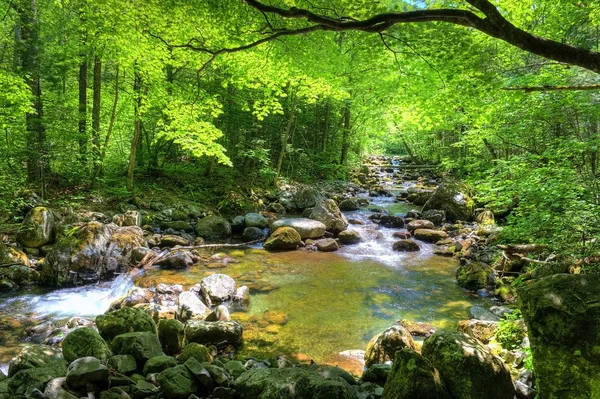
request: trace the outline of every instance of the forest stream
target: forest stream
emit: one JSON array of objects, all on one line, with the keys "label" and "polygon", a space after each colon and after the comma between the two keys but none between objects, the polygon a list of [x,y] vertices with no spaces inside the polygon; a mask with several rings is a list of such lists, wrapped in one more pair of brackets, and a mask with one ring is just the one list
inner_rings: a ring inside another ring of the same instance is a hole
[{"label": "forest stream", "polygon": [[[335,252],[290,251],[273,253],[265,251],[260,243],[244,249],[231,249],[225,253],[234,260],[213,270],[201,264],[182,271],[154,268],[135,278],[120,276],[116,280],[95,285],[42,292],[34,290],[14,296],[3,296],[0,306],[0,362],[5,372],[9,360],[17,354],[26,341],[35,342],[35,334],[24,339],[25,331],[34,326],[64,320],[74,316],[92,317],[105,312],[113,301],[122,296],[133,286],[150,287],[161,283],[182,285],[186,288],[198,283],[202,278],[215,272],[224,273],[234,278],[239,285],[248,285],[251,293],[251,303],[245,308],[231,308],[232,318],[243,323],[245,344],[239,355],[243,357],[275,357],[280,354],[293,356],[300,360],[311,359],[319,363],[335,364],[357,372],[361,368],[339,352],[351,350],[364,350],[370,338],[401,319],[428,323],[440,329],[454,329],[459,320],[467,319],[470,307],[476,305],[489,307],[491,299],[471,296],[456,284],[455,275],[458,264],[457,259],[433,255],[433,244],[422,243],[419,252],[392,252],[393,232],[407,230],[382,227],[373,223],[367,218],[374,213],[383,211],[403,215],[415,206],[394,202],[394,196],[369,197],[369,207],[344,214],[355,222],[348,227],[359,231],[364,240],[357,245],[344,246]],[[387,181],[392,195],[416,183],[411,181],[396,185],[390,173],[381,172],[381,181]]]}]

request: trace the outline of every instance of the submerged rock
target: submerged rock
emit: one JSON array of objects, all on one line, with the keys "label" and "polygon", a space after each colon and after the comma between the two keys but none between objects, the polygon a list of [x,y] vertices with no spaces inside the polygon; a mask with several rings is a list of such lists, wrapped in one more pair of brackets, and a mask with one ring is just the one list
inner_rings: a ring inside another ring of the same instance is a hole
[{"label": "submerged rock", "polygon": [[362,240],[362,238],[359,232],[355,230],[346,230],[339,233],[338,237],[341,243],[345,245],[351,245],[360,243]]},{"label": "submerged rock", "polygon": [[536,376],[540,397],[552,399],[566,398],[575,399],[584,399],[597,398],[600,392],[600,275],[594,274],[579,275],[560,274],[528,282],[518,290],[518,301],[525,320],[531,345]]},{"label": "submerged rock", "polygon": [[394,251],[409,252],[413,252],[420,251],[420,246],[413,240],[402,240],[394,242],[392,248]]},{"label": "submerged rock", "polygon": [[439,372],[450,394],[453,399],[514,399],[514,390],[509,371],[501,360],[489,352],[485,346],[474,338],[460,332],[442,332],[438,331],[425,340],[422,349],[422,354]]}]

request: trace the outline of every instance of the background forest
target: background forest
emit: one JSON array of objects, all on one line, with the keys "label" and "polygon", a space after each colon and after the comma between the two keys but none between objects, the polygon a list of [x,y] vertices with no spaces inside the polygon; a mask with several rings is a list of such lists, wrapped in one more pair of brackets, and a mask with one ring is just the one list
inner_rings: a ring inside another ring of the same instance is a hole
[{"label": "background forest", "polygon": [[[236,0],[149,0],[141,1],[99,0],[0,0],[0,214],[18,205],[14,193],[27,187],[48,198],[70,195],[69,201],[88,201],[89,195],[119,197],[148,192],[175,193],[208,202],[225,212],[247,207],[255,191],[286,179],[305,181],[346,178],[365,154],[372,152],[409,156],[421,163],[436,163],[475,186],[479,203],[497,211],[506,210],[508,227],[501,232],[505,241],[548,243],[579,260],[593,254],[600,233],[599,178],[600,113],[597,74],[586,69],[536,56],[472,29],[440,22],[396,25],[381,33],[353,32],[322,32],[280,37],[255,46],[267,31],[276,32],[285,23]],[[588,0],[504,0],[496,2],[508,20],[528,32],[585,49],[600,49],[600,2]],[[298,1],[286,0],[276,4],[312,8],[331,15],[362,19],[381,12],[444,7],[470,7],[464,2],[433,1],[366,0]],[[560,90],[541,90],[540,86],[568,86]],[[569,90],[569,86],[591,86],[588,90]]]}]

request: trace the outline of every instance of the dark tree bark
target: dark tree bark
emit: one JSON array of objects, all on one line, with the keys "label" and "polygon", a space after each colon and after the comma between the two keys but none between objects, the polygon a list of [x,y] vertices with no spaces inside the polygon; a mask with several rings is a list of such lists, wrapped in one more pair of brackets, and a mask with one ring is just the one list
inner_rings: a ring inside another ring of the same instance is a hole
[{"label": "dark tree bark", "polygon": [[27,150],[27,174],[29,183],[39,183],[40,195],[45,196],[45,183],[50,173],[50,167],[45,128],[43,120],[43,109],[40,64],[40,45],[38,11],[36,0],[23,0],[12,4],[18,12],[17,29],[20,34],[16,46],[16,51],[21,71],[30,89],[33,98],[32,111],[26,113],[26,122],[27,136],[26,140]]},{"label": "dark tree bark", "polygon": [[531,34],[515,26],[504,17],[494,4],[487,0],[466,0],[478,13],[463,9],[428,9],[405,12],[396,12],[382,13],[364,20],[357,20],[346,18],[330,17],[326,15],[318,14],[306,9],[294,8],[282,8],[265,4],[255,0],[244,0],[247,4],[263,13],[277,15],[285,19],[299,19],[307,21],[310,25],[299,28],[279,29],[268,36],[249,44],[235,48],[224,49],[213,51],[188,45],[181,45],[199,51],[206,51],[213,54],[243,50],[283,36],[299,35],[317,31],[341,31],[356,30],[370,32],[382,32],[397,24],[407,23],[440,22],[450,23],[476,29],[488,35],[499,39],[528,52],[553,60],[582,67],[600,74],[600,53],[595,51],[558,42]]},{"label": "dark tree bark", "polygon": [[348,159],[348,154],[350,146],[351,126],[351,115],[350,102],[346,101],[343,111],[343,123],[342,142],[341,149],[340,164],[344,166],[347,165]]}]

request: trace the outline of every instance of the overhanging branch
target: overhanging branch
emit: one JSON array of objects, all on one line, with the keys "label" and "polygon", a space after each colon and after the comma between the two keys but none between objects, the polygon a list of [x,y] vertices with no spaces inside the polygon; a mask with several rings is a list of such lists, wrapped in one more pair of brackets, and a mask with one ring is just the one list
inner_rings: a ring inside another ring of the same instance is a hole
[{"label": "overhanging branch", "polygon": [[567,86],[532,86],[510,87],[505,87],[501,90],[512,91],[523,91],[527,93],[532,92],[560,91],[579,91],[596,90],[600,90],[600,84],[593,85]]}]

